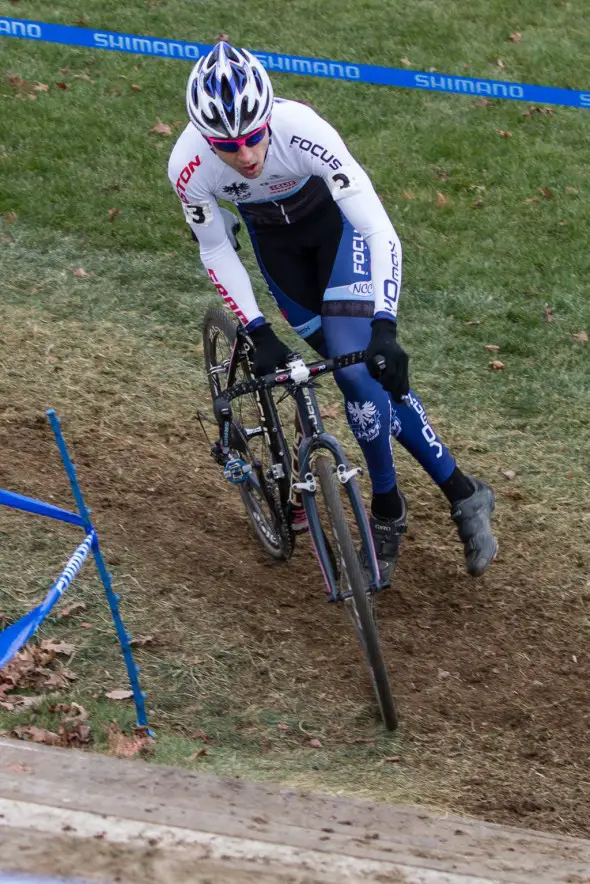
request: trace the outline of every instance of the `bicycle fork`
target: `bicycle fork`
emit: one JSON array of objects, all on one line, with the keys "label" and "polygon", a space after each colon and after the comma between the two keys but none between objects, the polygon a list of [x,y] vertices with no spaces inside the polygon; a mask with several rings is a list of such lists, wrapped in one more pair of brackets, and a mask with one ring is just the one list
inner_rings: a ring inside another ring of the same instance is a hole
[{"label": "bicycle fork", "polygon": [[317,451],[325,451],[334,458],[336,477],[345,488],[360,534],[361,544],[367,560],[370,564],[371,580],[367,590],[378,591],[383,588],[372,536],[365,506],[355,478],[361,468],[351,467],[340,445],[335,438],[323,432],[320,437],[305,437],[298,448],[298,456],[300,464],[300,481],[294,483],[295,489],[301,494],[309,525],[309,532],[325,583],[330,602],[342,602],[351,596],[350,590],[342,592],[339,587],[333,561],[321,523],[316,498],[319,484],[311,468],[311,455]]}]

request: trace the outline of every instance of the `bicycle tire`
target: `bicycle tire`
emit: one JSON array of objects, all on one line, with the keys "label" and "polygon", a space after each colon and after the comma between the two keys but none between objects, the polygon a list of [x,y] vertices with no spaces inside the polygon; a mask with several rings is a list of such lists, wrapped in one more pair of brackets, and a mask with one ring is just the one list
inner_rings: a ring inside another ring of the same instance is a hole
[{"label": "bicycle tire", "polygon": [[[261,468],[244,482],[237,486],[243,503],[255,533],[264,549],[273,559],[286,560],[292,555],[294,542],[281,502],[279,491],[275,481],[268,478]],[[227,389],[227,375],[212,373],[211,368],[220,364],[218,360],[217,347],[220,333],[231,348],[235,343],[237,326],[224,309],[217,306],[211,306],[206,313],[203,322],[203,339],[204,355],[210,392],[213,401]],[[249,443],[238,421],[233,421],[230,435],[230,445],[243,453],[249,449]],[[240,367],[245,379],[250,380],[252,376],[248,362],[244,360]],[[273,461],[273,453],[265,438],[262,443],[269,453],[269,461]],[[288,475],[285,481],[289,481]]]},{"label": "bicycle tire", "polygon": [[371,608],[367,585],[347,520],[346,513],[342,502],[339,484],[334,472],[332,459],[324,454],[315,457],[314,470],[317,474],[320,487],[346,572],[346,577],[352,593],[351,601],[354,605],[353,617],[358,637],[368,665],[374,691],[384,725],[389,730],[396,730],[398,723],[398,714],[378,636],[376,624]]}]

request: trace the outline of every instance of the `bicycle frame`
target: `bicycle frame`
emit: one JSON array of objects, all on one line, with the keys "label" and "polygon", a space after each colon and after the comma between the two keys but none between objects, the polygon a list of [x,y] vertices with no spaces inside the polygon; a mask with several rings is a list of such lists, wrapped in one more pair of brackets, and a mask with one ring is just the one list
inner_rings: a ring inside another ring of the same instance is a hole
[{"label": "bicycle frame", "polygon": [[372,580],[368,588],[374,592],[383,588],[367,513],[359,488],[354,479],[360,468],[351,468],[343,449],[335,437],[325,431],[313,385],[314,379],[322,374],[357,363],[364,358],[364,353],[350,354],[305,366],[300,357],[294,358],[290,368],[249,382],[233,385],[239,361],[247,352],[248,343],[245,333],[239,328],[228,371],[228,392],[222,396],[225,412],[218,412],[216,416],[223,427],[222,438],[227,451],[231,416],[230,400],[249,393],[256,393],[263,430],[267,435],[273,453],[286,470],[289,483],[291,479],[291,459],[270,389],[276,386],[285,386],[295,400],[303,438],[299,450],[300,476],[295,486],[301,493],[317,558],[326,584],[329,600],[333,602],[343,601],[352,594],[340,591],[320,521],[316,498],[317,483],[312,471],[312,455],[321,448],[327,450],[335,460],[337,478],[345,487],[359,531],[362,545],[367,560],[371,565]]}]

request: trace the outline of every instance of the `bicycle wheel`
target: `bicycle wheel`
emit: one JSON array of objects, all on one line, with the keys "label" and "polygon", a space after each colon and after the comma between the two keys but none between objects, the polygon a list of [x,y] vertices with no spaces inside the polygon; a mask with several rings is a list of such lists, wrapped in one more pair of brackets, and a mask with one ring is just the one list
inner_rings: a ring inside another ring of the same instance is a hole
[{"label": "bicycle wheel", "polygon": [[[230,446],[247,459],[252,467],[249,477],[237,486],[246,510],[256,534],[266,552],[276,559],[288,559],[293,551],[293,539],[282,504],[282,496],[286,500],[288,496],[289,476],[274,478],[272,468],[277,461],[267,440],[261,406],[255,394],[237,399],[232,405],[234,415],[230,436]],[[228,380],[231,358],[236,339],[236,325],[223,308],[212,306],[206,313],[203,325],[204,358],[211,395],[213,401],[228,388]],[[249,361],[245,353],[236,368],[235,384],[252,378]]]},{"label": "bicycle wheel", "polygon": [[341,495],[342,487],[334,472],[332,459],[325,455],[317,455],[314,464],[314,471],[317,475],[337,547],[344,577],[353,596],[347,601],[361,646],[368,664],[372,683],[382,719],[387,729],[393,730],[397,727],[398,719],[395,701],[392,694],[387,670],[380,646],[373,609],[373,595],[367,591],[367,583],[351,533]]}]

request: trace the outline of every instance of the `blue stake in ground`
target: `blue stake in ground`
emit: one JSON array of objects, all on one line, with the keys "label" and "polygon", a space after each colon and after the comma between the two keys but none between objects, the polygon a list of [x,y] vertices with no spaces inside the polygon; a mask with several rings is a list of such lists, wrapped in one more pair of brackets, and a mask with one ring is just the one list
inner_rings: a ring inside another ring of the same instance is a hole
[{"label": "blue stake in ground", "polygon": [[41,603],[18,621],[0,632],[0,669],[6,665],[35,632],[78,574],[91,551],[103,585],[125,662],[136,708],[138,725],[148,728],[149,735],[155,736],[149,728],[145,707],[145,694],[141,689],[139,681],[139,667],[135,664],[130,645],[130,637],[123,624],[118,605],[119,596],[113,591],[111,575],[107,570],[100,549],[97,534],[90,519],[90,510],[86,507],[76,475],[76,468],[71,460],[60,427],[60,421],[53,409],[47,413],[78,509],[78,513],[71,512],[42,501],[12,492],[0,489],[0,505],[36,514],[77,525],[85,530],[85,538],[75,551]]}]

